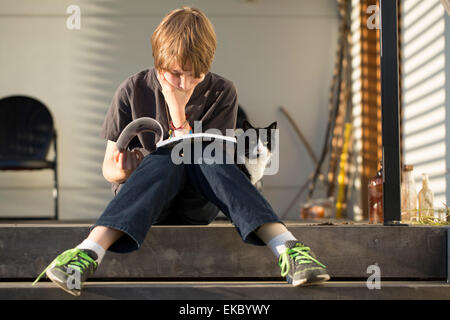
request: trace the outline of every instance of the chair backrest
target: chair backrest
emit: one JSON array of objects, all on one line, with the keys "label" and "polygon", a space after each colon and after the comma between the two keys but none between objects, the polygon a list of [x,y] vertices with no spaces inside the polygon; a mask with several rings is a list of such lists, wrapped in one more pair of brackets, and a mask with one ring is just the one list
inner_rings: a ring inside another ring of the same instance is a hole
[{"label": "chair backrest", "polygon": [[35,160],[44,160],[48,153],[50,145],[54,132],[54,125],[52,116],[47,107],[39,101],[33,98],[25,96],[9,96],[0,100],[0,159],[17,160],[24,160],[28,159]]}]

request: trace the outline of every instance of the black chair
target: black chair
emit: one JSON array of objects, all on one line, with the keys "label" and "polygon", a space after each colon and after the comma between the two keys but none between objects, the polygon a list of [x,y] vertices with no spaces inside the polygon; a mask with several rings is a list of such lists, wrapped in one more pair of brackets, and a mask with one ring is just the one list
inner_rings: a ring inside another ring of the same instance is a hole
[{"label": "black chair", "polygon": [[[57,136],[52,116],[48,109],[43,103],[33,98],[25,96],[9,96],[0,100],[0,170],[33,170],[52,169],[54,173],[53,195],[54,203],[54,219],[58,219],[58,187],[57,164]],[[52,142],[54,149],[54,157],[52,161],[47,160],[48,153]]]}]

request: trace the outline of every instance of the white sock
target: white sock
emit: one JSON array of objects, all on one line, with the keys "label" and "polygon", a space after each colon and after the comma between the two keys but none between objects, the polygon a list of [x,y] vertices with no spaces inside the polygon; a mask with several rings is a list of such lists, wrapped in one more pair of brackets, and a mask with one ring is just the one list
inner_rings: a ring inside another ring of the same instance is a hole
[{"label": "white sock", "polygon": [[298,240],[292,234],[291,232],[287,231],[271,239],[267,244],[271,249],[274,254],[277,258],[286,250],[285,242],[291,240]]},{"label": "white sock", "polygon": [[100,264],[106,252],[105,252],[104,248],[97,243],[89,239],[85,239],[82,243],[77,246],[76,248],[82,249],[86,249],[94,251],[97,255],[97,263]]}]

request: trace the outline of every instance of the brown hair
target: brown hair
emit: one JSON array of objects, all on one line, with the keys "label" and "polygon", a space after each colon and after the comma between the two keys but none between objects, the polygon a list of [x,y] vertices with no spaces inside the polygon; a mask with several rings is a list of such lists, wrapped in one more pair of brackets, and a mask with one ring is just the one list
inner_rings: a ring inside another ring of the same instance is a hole
[{"label": "brown hair", "polygon": [[198,9],[189,7],[184,7],[174,10],[165,16],[154,32],[151,41],[155,68],[164,70],[168,70],[175,61],[183,68],[188,61],[192,63],[194,77],[198,78],[203,73],[207,73],[211,66],[214,57],[216,46],[216,36],[212,24],[203,12]]}]

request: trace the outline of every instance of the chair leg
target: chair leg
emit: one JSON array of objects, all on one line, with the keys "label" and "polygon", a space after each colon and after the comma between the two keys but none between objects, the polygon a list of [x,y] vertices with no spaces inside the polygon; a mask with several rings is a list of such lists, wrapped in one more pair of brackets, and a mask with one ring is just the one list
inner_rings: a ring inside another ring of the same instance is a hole
[{"label": "chair leg", "polygon": [[59,207],[58,205],[59,201],[59,193],[58,184],[57,169],[56,164],[55,162],[54,175],[54,184],[53,189],[54,207],[54,220],[58,220],[59,216],[59,211],[58,213]]},{"label": "chair leg", "polygon": [[58,178],[57,167],[58,169],[57,162],[58,164],[57,158],[58,160],[57,153],[57,137],[56,130],[54,130],[54,142],[53,140],[54,148],[54,169],[53,167],[54,173],[54,184],[53,188],[54,208],[54,220],[58,220],[59,216],[59,193]]}]

